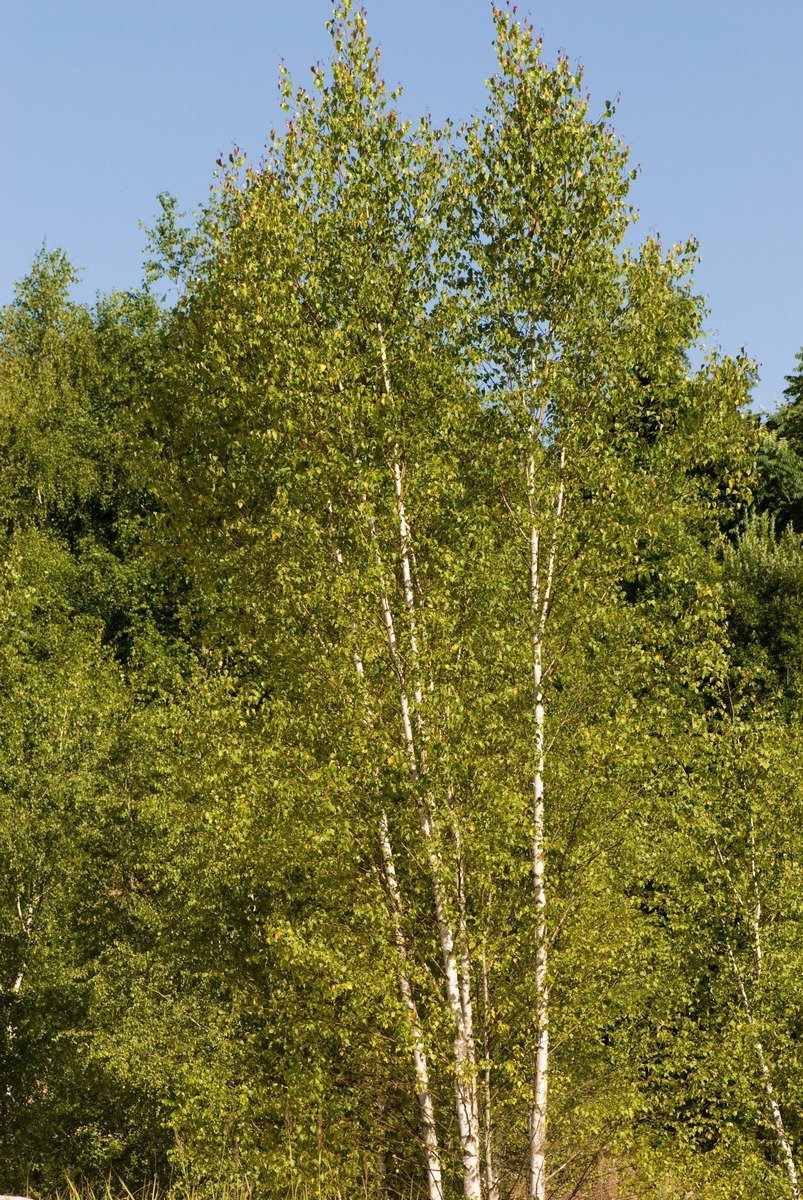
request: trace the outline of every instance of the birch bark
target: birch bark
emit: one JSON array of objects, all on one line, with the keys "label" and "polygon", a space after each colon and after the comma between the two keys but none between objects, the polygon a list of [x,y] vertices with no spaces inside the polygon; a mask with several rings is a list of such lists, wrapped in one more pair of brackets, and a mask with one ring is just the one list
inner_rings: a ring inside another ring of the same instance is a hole
[{"label": "birch bark", "polygon": [[[30,942],[34,921],[38,907],[41,901],[41,892],[34,895],[23,910],[22,897],[17,896],[16,907],[19,921],[26,945]],[[24,958],[14,978],[11,989],[13,995],[19,995],[24,981],[26,969]],[[9,1035],[13,1037],[13,1029],[9,1025]]]},{"label": "birch bark", "polygon": [[801,1192],[794,1158],[774,1089],[772,1078],[762,1042],[757,1032],[755,1018],[738,964],[734,955],[730,941],[726,938],[726,946],[747,1022],[753,1033],[753,1044],[760,1071],[766,1101],[788,1178],[792,1200],[799,1200]]},{"label": "birch bark", "polygon": [[541,534],[536,501],[536,461],[533,443],[536,437],[536,429],[531,429],[531,449],[527,465],[527,482],[531,521],[530,540],[530,596],[532,635],[534,722],[533,829],[532,851],[535,917],[535,1036],[534,1087],[529,1122],[529,1200],[546,1200],[547,1115],[549,1070],[549,1003],[546,868],[546,841],[544,787],[546,713],[543,674],[544,638],[550,606],[559,527],[563,512],[565,453],[561,454],[559,479],[546,566],[542,577]]},{"label": "birch bark", "polygon": [[[26,945],[30,942],[36,913],[42,898],[42,893],[36,893],[23,909],[22,896],[17,895],[16,908],[20,925]],[[24,954],[13,981],[11,988],[12,995],[18,997],[21,991],[26,972],[26,954]],[[14,1041],[17,1032],[12,1019],[9,1019],[6,1028],[7,1037],[9,1045]],[[9,1098],[12,1094],[10,1084],[6,1084],[6,1094]]]},{"label": "birch bark", "polygon": [[[401,896],[397,878],[387,813],[383,808],[379,814],[378,829],[383,878],[388,895],[394,942],[397,958],[397,973],[400,992],[408,1023],[416,1085],[416,1095],[421,1115],[422,1137],[426,1165],[429,1200],[443,1200],[442,1168],[423,1030],[409,975],[407,946],[403,928],[403,914]],[[356,644],[352,655],[356,674],[360,683],[364,684],[364,663]],[[341,551],[335,540],[334,553],[338,568],[342,570],[344,565]],[[329,505],[330,526],[334,534],[333,513]],[[372,713],[368,710],[368,724],[373,725]]]},{"label": "birch bark", "polygon": [[[731,941],[725,933],[725,943],[727,952],[747,1023],[753,1034],[753,1045],[759,1067],[767,1106],[789,1182],[791,1200],[799,1200],[801,1191],[794,1157],[774,1088],[762,1041],[759,1037],[755,1017],[743,977],[734,954]],[[754,904],[750,920],[753,945],[755,977],[758,982],[761,978],[763,963],[763,954],[761,938],[761,896],[757,871],[754,817],[750,813],[750,873]],[[738,904],[747,915],[747,904],[732,880],[719,845],[715,843],[717,854]]]},{"label": "birch bark", "polygon": [[[415,789],[421,831],[426,844],[433,894],[437,930],[444,966],[444,980],[448,1006],[452,1019],[456,1109],[463,1167],[463,1189],[466,1200],[481,1200],[480,1146],[476,1082],[476,1055],[474,1041],[467,940],[458,967],[458,949],[449,913],[448,896],[441,856],[438,848],[434,804],[424,784],[425,756],[424,746],[423,689],[415,593],[413,580],[410,527],[404,497],[402,464],[398,452],[394,452],[392,464],[399,535],[399,550],[404,597],[408,623],[415,706],[415,732],[404,666],[398,645],[387,590],[382,581],[380,600],[390,654],[398,681],[403,730],[410,776]],[[393,396],[384,331],[377,325],[385,394],[392,400]],[[375,532],[371,530],[381,572],[381,559]],[[416,731],[421,745],[417,746]]]},{"label": "birch bark", "polygon": [[397,880],[386,812],[382,810],[379,820],[379,831],[384,877],[389,897],[398,965],[399,986],[408,1019],[416,1081],[416,1093],[421,1115],[422,1132],[427,1171],[429,1200],[443,1200],[442,1171],[427,1060],[421,1023],[413,994],[407,967],[407,950],[402,923],[401,898]]}]

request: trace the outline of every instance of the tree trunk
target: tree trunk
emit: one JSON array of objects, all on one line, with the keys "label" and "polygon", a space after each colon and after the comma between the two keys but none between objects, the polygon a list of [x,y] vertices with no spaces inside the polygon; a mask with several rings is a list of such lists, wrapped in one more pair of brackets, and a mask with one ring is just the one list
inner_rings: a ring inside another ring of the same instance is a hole
[{"label": "tree trunk", "polygon": [[[725,945],[747,1022],[753,1034],[753,1045],[759,1067],[767,1106],[789,1182],[791,1200],[799,1200],[801,1193],[794,1158],[774,1089],[763,1046],[758,1034],[754,1015],[745,984],[723,921],[723,933],[725,937]],[[750,921],[753,944],[755,977],[758,983],[762,975],[763,959],[761,939],[761,898],[757,872],[754,818],[750,813],[750,873],[755,902]],[[724,857],[715,838],[716,852],[737,903],[747,917],[747,906],[745,900],[733,882]]]},{"label": "tree trunk", "polygon": [[[535,1047],[533,1093],[529,1123],[529,1200],[546,1200],[547,1114],[549,1066],[549,1002],[546,867],[546,819],[544,798],[545,728],[546,713],[543,674],[544,636],[550,609],[559,526],[563,514],[564,492],[565,450],[561,453],[560,468],[546,568],[542,576],[540,527],[536,502],[536,472],[535,449],[532,445],[527,465],[527,482],[531,521],[530,540],[530,601],[532,632],[534,746],[532,858],[535,918],[535,1003],[534,1019]],[[530,437],[535,441],[538,430],[533,426]]]},{"label": "tree trunk", "polygon": [[536,637],[534,648],[535,742],[536,765],[533,788],[533,868],[535,919],[535,1033],[536,1039],[533,1099],[530,1114],[530,1156],[529,1193],[531,1200],[546,1200],[546,1134],[549,1056],[549,1008],[545,870],[545,820],[543,779],[544,761],[544,725],[545,713],[542,684],[542,643],[540,637]]},{"label": "tree trunk", "polygon": [[466,1200],[481,1200],[479,1157],[479,1141],[476,1106],[476,1073],[473,1041],[467,1037],[453,928],[448,915],[447,896],[438,848],[432,800],[424,788],[418,761],[408,693],[403,681],[403,666],[397,644],[393,619],[385,587],[381,591],[380,600],[390,653],[399,682],[399,694],[403,731],[410,775],[415,788],[420,827],[425,842],[433,894],[437,932],[444,965],[444,978],[448,1007],[452,1016],[456,1107],[463,1165],[463,1183]]},{"label": "tree trunk", "polygon": [[[423,747],[418,751],[416,735],[423,741],[424,727],[422,710],[423,690],[412,566],[410,529],[404,500],[402,467],[398,453],[394,453],[393,474],[399,530],[399,550],[406,611],[408,618],[415,707],[415,733],[403,661],[399,651],[387,590],[382,584],[380,600],[390,654],[398,681],[402,722],[410,776],[415,788],[420,827],[426,846],[432,886],[437,930],[444,966],[444,979],[448,1006],[452,1017],[456,1109],[463,1167],[463,1189],[466,1200],[481,1200],[480,1148],[476,1088],[476,1061],[471,1014],[468,954],[462,960],[462,982],[452,922],[449,917],[447,893],[441,856],[438,849],[434,805],[423,781],[424,766]],[[381,326],[377,326],[385,392],[389,399],[393,397],[385,340]],[[379,549],[374,528],[371,532],[378,557]]]},{"label": "tree trunk", "polygon": [[731,946],[730,940],[726,938],[726,946],[747,1022],[753,1034],[753,1044],[757,1059],[768,1109],[789,1182],[791,1200],[799,1200],[801,1193],[794,1158],[772,1082],[771,1074],[762,1043],[758,1035],[754,1016],[744,982]]},{"label": "tree trunk", "polygon": [[[427,1173],[429,1200],[443,1200],[442,1170],[427,1059],[421,1023],[414,996],[407,966],[408,956],[402,921],[402,907],[386,811],[381,809],[378,825],[383,877],[387,891],[397,959],[397,973],[401,998],[408,1022],[416,1086],[416,1095],[421,1115],[422,1137]],[[353,658],[356,674],[360,684],[364,684],[364,666],[361,653],[355,643]],[[334,554],[338,569],[344,568],[342,554],[335,539]],[[387,1174],[384,1152],[380,1155],[380,1174]],[[369,707],[367,715],[369,727],[373,725],[373,716]],[[330,524],[334,536],[332,509],[330,504],[329,511]]]},{"label": "tree trunk", "polygon": [[421,1114],[422,1132],[430,1200],[443,1200],[442,1172],[426,1054],[421,1024],[407,969],[407,951],[402,924],[401,902],[386,813],[382,810],[379,820],[379,836],[382,855],[383,873],[389,897],[394,938],[397,954],[399,986],[408,1019],[416,1081],[416,1093]]}]

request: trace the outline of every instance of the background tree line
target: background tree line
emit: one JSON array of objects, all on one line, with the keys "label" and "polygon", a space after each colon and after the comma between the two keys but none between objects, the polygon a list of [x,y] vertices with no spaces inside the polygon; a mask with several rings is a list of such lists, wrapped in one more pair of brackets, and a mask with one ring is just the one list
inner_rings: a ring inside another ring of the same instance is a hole
[{"label": "background tree line", "polygon": [[281,79],[287,122],[257,168],[233,151],[190,227],[163,196],[144,288],[79,306],[70,298],[75,272],[62,252],[43,250],[1,317],[0,839],[0,1043],[3,1188],[53,1190],[70,1178],[183,1188],[245,1183],[269,1195],[293,1191],[490,1200],[522,1196],[796,1196],[803,1133],[800,693],[803,676],[803,356],[779,410],[764,422],[747,413],[752,364],[716,353],[694,367],[706,312],[692,285],[695,246],[628,249],[630,169],[607,108],[596,117],[569,61],[546,65],[529,25],[496,10],[498,65],[484,112],[458,130],[400,119],[361,15],[346,4],[331,20],[332,58],[304,91]]}]

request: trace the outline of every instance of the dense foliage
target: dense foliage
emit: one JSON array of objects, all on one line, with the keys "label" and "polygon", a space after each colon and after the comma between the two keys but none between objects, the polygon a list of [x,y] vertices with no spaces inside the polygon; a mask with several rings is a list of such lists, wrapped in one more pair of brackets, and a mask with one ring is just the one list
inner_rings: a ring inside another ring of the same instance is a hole
[{"label": "dense foliage", "polygon": [[706,314],[691,281],[695,247],[628,249],[630,169],[607,108],[597,118],[568,59],[546,66],[529,25],[495,9],[498,66],[483,114],[458,131],[401,121],[361,15],[346,4],[331,19],[332,64],[314,69],[310,92],[281,79],[287,122],[257,169],[236,152],[220,164],[211,198],[188,229],[165,195],[142,291],[103,297],[92,310],[70,300],[76,274],[63,253],[43,250],[0,318],[0,729],[0,1099],[2,1188],[52,1193],[70,1179],[183,1189],[244,1185],[258,1192],[504,1200],[515,1197],[795,1197],[803,1133],[803,757],[798,718],[803,678],[803,372],[788,377],[787,402],[763,424],[746,413],[752,365],[717,353],[693,368]]}]

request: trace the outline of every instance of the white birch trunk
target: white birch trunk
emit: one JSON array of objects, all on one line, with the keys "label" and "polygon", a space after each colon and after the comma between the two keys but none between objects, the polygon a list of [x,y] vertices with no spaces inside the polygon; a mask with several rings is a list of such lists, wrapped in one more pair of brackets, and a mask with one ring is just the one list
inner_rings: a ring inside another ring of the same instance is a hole
[{"label": "white birch trunk", "polygon": [[[399,652],[387,591],[383,584],[381,588],[381,604],[391,658],[398,678],[402,721],[410,775],[415,786],[420,825],[427,849],[438,934],[444,965],[444,979],[448,1005],[452,1018],[455,1079],[455,1096],[463,1169],[463,1189],[466,1200],[481,1200],[480,1144],[476,1092],[476,1055],[474,1046],[470,997],[470,981],[467,948],[459,972],[454,932],[448,913],[447,893],[437,841],[432,800],[423,786],[422,774],[423,762],[417,750],[403,663]],[[403,491],[403,476],[399,455],[394,454],[393,469],[403,587],[409,627],[416,729],[422,741],[424,733],[422,708],[423,692],[411,558],[410,532]],[[390,399],[392,393],[385,341],[381,326],[377,326],[385,392]],[[373,530],[377,556],[379,551]]]},{"label": "white birch trunk", "polygon": [[465,886],[465,873],[459,825],[454,806],[454,795],[451,789],[447,793],[448,806],[451,819],[455,858],[458,908],[457,913],[458,920],[459,974],[460,998],[464,1035],[471,1071],[469,1082],[470,1086],[469,1100],[473,1135],[476,1140],[478,1155],[480,1146],[480,1134],[478,1084],[476,1064],[473,1005],[471,990],[471,969]]},{"label": "white birch trunk", "polygon": [[442,1171],[427,1060],[421,1024],[407,969],[407,951],[402,924],[400,895],[388,827],[387,814],[382,810],[379,821],[379,832],[384,876],[389,895],[395,945],[397,953],[399,986],[407,1014],[412,1044],[412,1053],[416,1079],[416,1092],[421,1115],[422,1131],[430,1200],[443,1200]]},{"label": "white birch trunk", "polygon": [[[37,909],[41,900],[41,894],[35,894],[23,910],[21,895],[17,897],[16,907],[19,921],[27,945],[30,940],[31,934]],[[15,977],[11,988],[12,994],[19,995],[24,981],[26,968],[23,960]],[[9,1026],[9,1034],[14,1033]]]},{"label": "white birch trunk", "polygon": [[[39,893],[33,896],[23,910],[22,900],[21,896],[17,895],[16,909],[26,944],[30,942],[31,935],[37,910],[43,895]],[[18,997],[22,988],[26,972],[26,957],[23,955],[23,960],[18,969],[11,987],[12,996]],[[13,1020],[9,1020],[6,1029],[9,1046],[15,1040],[16,1032]],[[6,1096],[12,1097],[10,1084],[6,1084]]]},{"label": "white birch trunk", "polygon": [[[546,840],[544,786],[546,712],[543,679],[543,645],[551,599],[559,527],[563,512],[565,452],[561,453],[560,472],[548,557],[543,579],[541,573],[541,541],[536,502],[536,465],[533,448],[527,462],[527,481],[531,520],[530,543],[530,602],[533,633],[532,638],[534,720],[533,827],[532,857],[535,918],[535,1052],[533,1094],[529,1123],[529,1200],[546,1200],[547,1119],[549,1071],[549,1001],[546,868]],[[535,439],[536,434],[533,428],[530,438]]]},{"label": "white birch trunk", "polygon": [[[747,1022],[753,1033],[753,1044],[757,1059],[768,1109],[788,1178],[792,1200],[799,1200],[801,1192],[794,1158],[774,1089],[762,1042],[758,1036],[752,1006],[723,921],[726,948]],[[754,962],[756,981],[761,980],[763,957],[761,938],[761,899],[757,872],[754,818],[750,813],[750,871],[755,903],[750,921],[753,940]],[[736,901],[747,917],[747,903],[734,883],[716,838],[714,842],[717,855]]]},{"label": "white birch trunk", "polygon": [[776,1097],[769,1068],[762,1043],[757,1033],[754,1016],[741,973],[732,950],[730,941],[726,938],[726,946],[747,1022],[753,1031],[753,1044],[760,1070],[765,1097],[783,1161],[787,1172],[792,1200],[799,1200],[801,1193],[794,1158],[781,1113]]},{"label": "white birch trunk", "polygon": [[479,1116],[473,1011],[471,991],[471,973],[469,940],[466,913],[464,866],[458,830],[455,824],[455,845],[457,864],[458,902],[458,934],[460,967],[459,972],[460,994],[464,1035],[470,1069],[470,1075],[468,1080],[472,1135],[476,1142],[479,1156]]},{"label": "white birch trunk", "polygon": [[[443,1200],[442,1170],[428,1066],[422,1027],[409,975],[407,950],[402,923],[402,907],[387,817],[383,808],[379,818],[379,837],[383,875],[388,893],[397,963],[397,973],[400,992],[408,1023],[415,1077],[416,1095],[421,1115],[422,1137],[426,1164],[429,1200]],[[364,664],[359,650],[355,645],[353,656],[355,671],[361,685],[364,681]],[[335,541],[334,554],[339,569],[343,569],[343,556]],[[380,1174],[384,1177],[386,1170],[384,1151],[380,1157]],[[331,505],[329,509],[330,524],[334,526]],[[372,714],[368,711],[369,724],[373,723]]]},{"label": "white birch trunk", "polygon": [[389,649],[399,683],[399,695],[404,739],[410,776],[415,788],[420,827],[425,842],[432,886],[437,930],[444,966],[444,979],[448,1006],[452,1017],[455,1076],[456,1108],[463,1166],[463,1183],[466,1200],[481,1200],[481,1180],[479,1164],[479,1139],[476,1109],[475,1057],[473,1043],[467,1041],[454,933],[449,918],[442,866],[436,843],[436,832],[431,800],[423,789],[415,741],[409,697],[404,682],[403,668],[386,588],[381,586],[380,601]]},{"label": "white birch trunk", "polygon": [[533,871],[536,930],[535,963],[535,1033],[536,1037],[534,1087],[529,1126],[530,1150],[529,1193],[531,1200],[546,1200],[546,1134],[549,1056],[549,1007],[546,890],[545,819],[543,778],[544,764],[544,728],[545,712],[542,682],[542,639],[537,634],[534,643],[535,749],[536,764],[533,787]]}]

